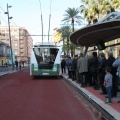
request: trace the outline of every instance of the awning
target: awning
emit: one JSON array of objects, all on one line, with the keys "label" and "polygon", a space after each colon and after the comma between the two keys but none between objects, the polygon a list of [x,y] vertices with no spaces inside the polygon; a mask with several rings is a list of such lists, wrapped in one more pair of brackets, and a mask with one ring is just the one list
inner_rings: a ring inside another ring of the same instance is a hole
[{"label": "awning", "polygon": [[94,24],[87,27],[85,27],[76,31],[70,35],[70,41],[76,45],[78,45],[90,47],[94,46],[100,43],[101,41],[105,43],[106,42],[119,38],[120,38],[120,20],[118,19],[116,20],[105,22]]}]

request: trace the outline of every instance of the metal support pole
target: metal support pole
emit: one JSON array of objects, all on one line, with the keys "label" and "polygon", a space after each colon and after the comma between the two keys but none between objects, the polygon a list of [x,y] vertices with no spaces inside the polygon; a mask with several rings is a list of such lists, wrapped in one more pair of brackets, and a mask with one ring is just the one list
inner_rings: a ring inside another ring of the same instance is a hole
[{"label": "metal support pole", "polygon": [[85,46],[85,49],[83,54],[85,58],[88,48],[88,46]]},{"label": "metal support pole", "polygon": [[12,47],[11,40],[11,34],[10,27],[10,23],[9,19],[11,19],[9,16],[9,9],[8,9],[10,6],[9,7],[7,3],[7,8],[8,20],[9,33],[10,46],[11,52],[11,58],[12,66],[12,70],[14,70],[13,57]]}]

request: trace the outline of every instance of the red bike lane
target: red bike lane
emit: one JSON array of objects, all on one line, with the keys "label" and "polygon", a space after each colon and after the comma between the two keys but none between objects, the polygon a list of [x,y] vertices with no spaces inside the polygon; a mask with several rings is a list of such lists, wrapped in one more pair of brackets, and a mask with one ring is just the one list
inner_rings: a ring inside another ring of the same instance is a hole
[{"label": "red bike lane", "polygon": [[5,76],[0,78],[0,120],[89,120],[96,120],[93,113],[84,105],[73,91],[67,84],[63,79],[51,78],[52,77],[45,78],[41,78],[33,79],[29,74],[29,70],[27,69],[25,70],[19,71],[10,75]]}]

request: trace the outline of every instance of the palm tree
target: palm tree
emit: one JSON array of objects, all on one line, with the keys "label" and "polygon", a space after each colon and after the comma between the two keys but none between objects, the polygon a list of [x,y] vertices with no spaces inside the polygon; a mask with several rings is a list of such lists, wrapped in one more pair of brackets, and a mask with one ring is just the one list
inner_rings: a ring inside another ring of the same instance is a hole
[{"label": "palm tree", "polygon": [[109,13],[115,11],[115,10],[111,4],[112,3],[108,0],[82,0],[83,3],[84,1],[85,7],[85,8],[80,6],[81,12],[82,14],[83,12],[83,10],[87,10],[88,11],[86,16],[84,16],[88,18],[86,19],[88,19],[92,22],[94,23],[95,19],[101,19],[104,15]]},{"label": "palm tree", "polygon": [[[67,12],[63,15],[65,16],[63,20],[62,21],[62,22],[67,23],[71,22],[72,28],[72,32],[74,32],[74,27],[75,21],[77,24],[81,24],[82,23],[82,19],[84,19],[78,14],[80,13],[78,8],[69,8],[64,12]],[[74,50],[73,49],[75,48],[71,47],[71,54],[73,58],[73,52]],[[69,47],[69,40],[67,40],[68,44]]]},{"label": "palm tree", "polygon": [[[84,16],[84,22],[86,18],[90,26],[91,21],[89,21],[88,14],[88,9],[89,8],[85,7],[85,5],[81,5],[80,8],[80,14],[81,12]],[[84,23],[85,25],[85,22]]]},{"label": "palm tree", "polygon": [[[70,36],[71,30],[69,26],[63,26],[63,27],[61,27],[60,29],[57,30],[58,33],[61,34],[61,36],[63,40],[63,50],[65,54],[65,49],[67,51],[67,55],[69,54],[69,36]],[[65,43],[65,39],[67,39],[67,42]],[[66,43],[67,43],[67,44]],[[66,44],[66,45],[65,44]]]},{"label": "palm tree", "polygon": [[67,23],[71,22],[72,28],[73,33],[74,31],[74,24],[75,22],[79,24],[80,24],[83,22],[80,20],[84,19],[78,14],[80,13],[78,8],[69,8],[64,12],[67,12],[63,15],[65,16],[63,20],[61,21]]},{"label": "palm tree", "polygon": [[[63,42],[62,51],[65,53],[66,52],[68,57],[70,51],[71,49],[71,56],[74,56],[75,52],[75,47],[77,50],[81,50],[81,52],[83,48],[81,47],[83,46],[77,46],[72,43],[69,41],[69,37],[71,33],[71,28],[68,26],[64,26],[59,29],[57,29],[57,33],[62,36],[61,37],[60,39],[64,41]],[[64,55],[65,55],[66,54],[64,54]]]},{"label": "palm tree", "polygon": [[95,0],[82,0],[83,3],[84,1],[84,5],[81,5],[80,7],[80,11],[84,16],[87,20],[89,24],[92,23],[98,22],[97,21],[97,14],[98,10],[97,12],[95,1],[96,2]]},{"label": "palm tree", "polygon": [[115,10],[110,1],[108,0],[103,0],[100,4],[101,6],[100,13],[104,15],[105,14],[109,14],[110,12],[114,12]]},{"label": "palm tree", "polygon": [[111,0],[112,4],[112,6],[116,9],[120,10],[120,0]]}]

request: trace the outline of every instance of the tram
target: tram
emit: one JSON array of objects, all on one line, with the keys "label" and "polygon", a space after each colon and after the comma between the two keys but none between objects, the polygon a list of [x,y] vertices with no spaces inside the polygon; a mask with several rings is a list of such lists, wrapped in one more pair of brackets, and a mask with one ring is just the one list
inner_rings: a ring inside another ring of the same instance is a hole
[{"label": "tram", "polygon": [[59,76],[60,72],[60,53],[61,55],[60,49],[59,47],[51,43],[36,43],[33,47],[31,51],[30,66],[30,75],[33,76]]}]

